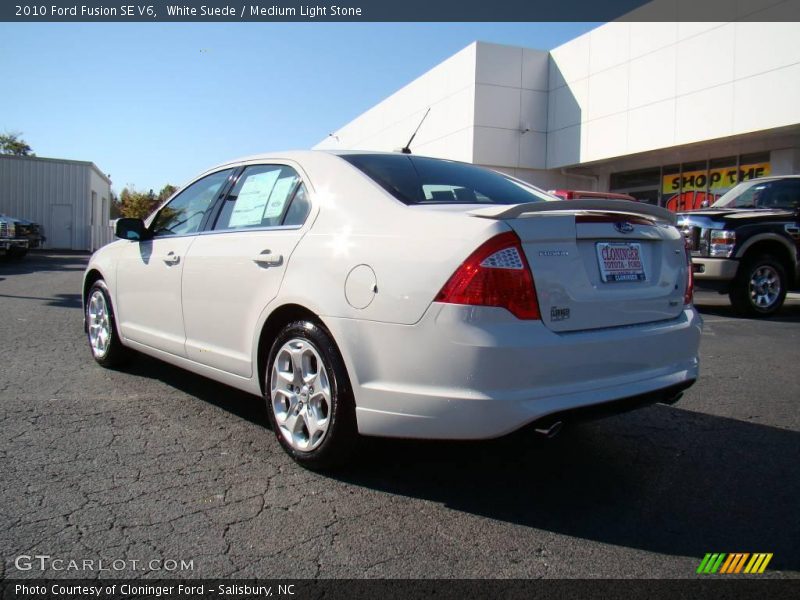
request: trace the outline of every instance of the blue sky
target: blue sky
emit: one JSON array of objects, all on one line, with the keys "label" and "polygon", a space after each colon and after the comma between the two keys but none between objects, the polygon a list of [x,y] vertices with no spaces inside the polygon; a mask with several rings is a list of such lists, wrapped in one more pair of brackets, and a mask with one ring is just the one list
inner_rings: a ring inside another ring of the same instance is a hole
[{"label": "blue sky", "polygon": [[161,188],[166,182],[180,185],[199,172],[222,161],[244,155],[275,150],[307,148],[427,70],[475,40],[550,49],[598,25],[590,23],[441,23],[428,24],[322,23],[273,24],[269,23],[151,24],[4,24],[0,24],[0,77],[5,91],[0,95],[0,131],[19,131],[39,156],[91,160],[111,176],[117,194],[129,183],[142,190]]}]

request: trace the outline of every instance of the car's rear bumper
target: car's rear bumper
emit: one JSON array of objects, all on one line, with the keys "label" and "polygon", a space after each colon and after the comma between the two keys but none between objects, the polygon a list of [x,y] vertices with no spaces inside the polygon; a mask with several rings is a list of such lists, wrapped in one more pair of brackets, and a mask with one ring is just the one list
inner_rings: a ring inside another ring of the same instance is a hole
[{"label": "car's rear bumper", "polygon": [[685,309],[677,319],[640,325],[561,334],[550,331],[539,321],[520,321],[503,309],[434,304],[417,325],[405,326],[348,319],[324,319],[341,347],[350,374],[356,399],[359,431],[364,435],[441,439],[480,439],[500,436],[556,413],[628,399],[640,404],[669,400],[697,379],[701,319],[694,309]]}]

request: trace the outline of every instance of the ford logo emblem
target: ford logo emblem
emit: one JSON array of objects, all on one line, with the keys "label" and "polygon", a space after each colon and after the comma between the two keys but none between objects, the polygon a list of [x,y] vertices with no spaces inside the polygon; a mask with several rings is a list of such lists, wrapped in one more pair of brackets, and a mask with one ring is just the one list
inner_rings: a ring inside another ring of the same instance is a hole
[{"label": "ford logo emblem", "polygon": [[614,226],[617,231],[624,234],[630,233],[634,230],[634,226],[630,223],[626,221],[621,221],[623,222],[618,222],[614,223]]}]

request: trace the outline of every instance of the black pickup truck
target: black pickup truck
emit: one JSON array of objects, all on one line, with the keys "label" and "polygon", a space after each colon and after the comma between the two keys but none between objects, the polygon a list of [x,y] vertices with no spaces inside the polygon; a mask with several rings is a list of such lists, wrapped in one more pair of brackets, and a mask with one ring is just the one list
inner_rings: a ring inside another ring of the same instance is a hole
[{"label": "black pickup truck", "polygon": [[699,288],[713,289],[728,294],[735,310],[741,314],[752,316],[771,316],[783,306],[787,291],[796,290],[800,287],[800,175],[762,178],[741,183],[725,194],[709,208],[678,214],[678,227],[682,230],[691,252],[695,285]]},{"label": "black pickup truck", "polygon": [[29,249],[39,248],[46,239],[42,234],[40,226],[36,223],[23,219],[10,217],[0,213],[0,255],[4,254],[11,258],[20,258],[26,255]]}]

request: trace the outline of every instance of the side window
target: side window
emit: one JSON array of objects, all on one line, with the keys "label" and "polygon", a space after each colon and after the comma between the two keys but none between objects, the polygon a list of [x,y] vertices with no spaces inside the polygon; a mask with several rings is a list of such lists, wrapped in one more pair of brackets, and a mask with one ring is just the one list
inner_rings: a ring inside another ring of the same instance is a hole
[{"label": "side window", "polygon": [[207,176],[193,183],[182,191],[159,211],[151,226],[154,236],[187,235],[195,233],[199,230],[204,216],[213,204],[227,180],[234,170],[228,169]]},{"label": "side window", "polygon": [[766,197],[764,202],[761,206],[766,208],[787,209],[793,210],[800,207],[800,179],[786,179],[775,181],[770,188],[770,194]]},{"label": "side window", "polygon": [[310,210],[310,206],[305,185],[301,183],[294,196],[284,218],[283,225],[290,226],[301,226],[305,221]]},{"label": "side window", "polygon": [[216,230],[273,227],[284,225],[302,225],[308,212],[308,204],[304,188],[298,174],[290,167],[279,165],[257,165],[247,167],[226,199],[214,228]]}]

